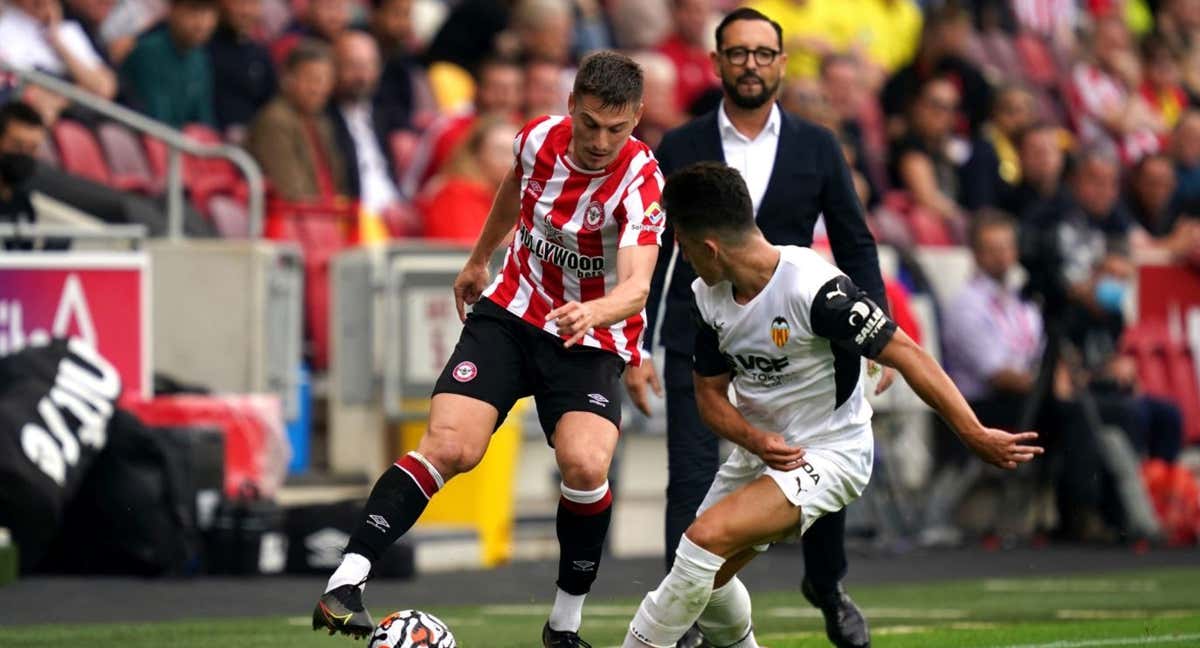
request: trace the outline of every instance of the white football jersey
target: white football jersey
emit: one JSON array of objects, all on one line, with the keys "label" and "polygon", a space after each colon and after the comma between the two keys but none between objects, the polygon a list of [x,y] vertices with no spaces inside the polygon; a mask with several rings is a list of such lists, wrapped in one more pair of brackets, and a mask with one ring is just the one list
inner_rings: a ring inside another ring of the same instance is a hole
[{"label": "white football jersey", "polygon": [[732,372],[738,410],[750,423],[764,430],[783,434],[790,444],[799,446],[834,442],[847,436],[868,434],[872,409],[865,399],[863,375],[864,356],[875,358],[891,338],[897,325],[841,272],[811,249],[793,246],[776,246],[781,254],[777,268],[764,289],[746,304],[738,304],[733,298],[732,284],[726,281],[710,287],[698,278],[693,285],[700,322],[695,351],[695,370],[702,375],[713,376]]}]

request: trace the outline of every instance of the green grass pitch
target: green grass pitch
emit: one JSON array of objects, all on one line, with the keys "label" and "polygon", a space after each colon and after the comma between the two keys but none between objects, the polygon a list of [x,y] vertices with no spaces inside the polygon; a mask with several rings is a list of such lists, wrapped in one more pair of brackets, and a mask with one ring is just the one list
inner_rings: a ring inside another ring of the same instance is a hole
[{"label": "green grass pitch", "polygon": [[[887,648],[1101,648],[1127,646],[1200,647],[1200,569],[1173,569],[1038,579],[994,579],[913,585],[857,586],[851,590],[872,623],[874,647]],[[0,646],[7,648],[78,645],[93,648],[257,648],[268,646],[295,648],[345,648],[366,643],[310,631],[307,616],[290,618],[223,619],[147,624],[59,625],[0,628]],[[544,606],[508,605],[434,608],[427,609],[448,623],[464,648],[526,648],[540,645],[539,632],[548,609]],[[796,591],[754,593],[756,628],[761,643],[770,648],[826,647],[819,613],[807,605]],[[589,601],[582,634],[598,648],[618,646],[637,602],[633,600]],[[372,609],[378,619],[391,610],[380,607]],[[409,606],[420,602],[406,601],[395,604]],[[387,605],[386,601],[372,600],[373,605]]]}]

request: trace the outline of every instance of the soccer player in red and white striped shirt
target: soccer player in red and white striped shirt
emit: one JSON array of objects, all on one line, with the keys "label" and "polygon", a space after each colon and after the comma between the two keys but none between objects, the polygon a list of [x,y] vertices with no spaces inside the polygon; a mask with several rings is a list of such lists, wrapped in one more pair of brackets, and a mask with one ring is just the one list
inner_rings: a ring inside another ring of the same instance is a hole
[{"label": "soccer player in red and white striped shirt", "polygon": [[[541,636],[544,647],[587,647],[578,635],[584,598],[594,582],[612,510],[607,474],[617,440],[620,417],[620,377],[627,363],[640,364],[644,308],[666,218],[659,204],[663,180],[650,148],[630,136],[642,114],[642,71],[626,56],[602,51],[583,60],[568,103],[570,116],[548,116],[532,120],[514,141],[515,165],[498,191],[489,217],[468,261],[455,282],[454,294],[466,326],[434,390],[428,429],[417,450],[401,458],[376,483],[343,560],[314,611],[313,627],[366,635],[373,625],[362,604],[361,587],[374,561],[417,520],[429,500],[450,477],[474,469],[486,451],[490,437],[518,398],[533,395],[546,439],[554,449],[562,480],[557,526],[561,552],[555,602]],[[487,268],[488,259],[511,233],[512,237],[501,273],[492,281]]]}]

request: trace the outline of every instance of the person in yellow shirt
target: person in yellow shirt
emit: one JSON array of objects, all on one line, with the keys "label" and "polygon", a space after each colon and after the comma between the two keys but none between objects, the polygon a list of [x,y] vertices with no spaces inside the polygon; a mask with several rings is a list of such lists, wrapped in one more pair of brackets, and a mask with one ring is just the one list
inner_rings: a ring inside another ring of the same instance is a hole
[{"label": "person in yellow shirt", "polygon": [[788,79],[814,79],[818,76],[820,61],[824,56],[837,52],[846,45],[844,39],[845,29],[836,29],[831,18],[836,12],[831,10],[838,0],[754,0],[747,5],[771,18],[781,26],[785,35],[784,50],[789,55],[784,75]]}]

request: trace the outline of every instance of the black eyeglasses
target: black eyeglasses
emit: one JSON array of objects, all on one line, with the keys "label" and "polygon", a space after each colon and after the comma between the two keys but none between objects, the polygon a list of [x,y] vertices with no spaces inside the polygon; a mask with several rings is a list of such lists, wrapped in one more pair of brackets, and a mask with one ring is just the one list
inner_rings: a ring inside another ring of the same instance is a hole
[{"label": "black eyeglasses", "polygon": [[773,63],[776,58],[781,54],[781,51],[763,47],[752,50],[744,47],[733,47],[724,50],[722,54],[731,64],[741,66],[747,63],[750,53],[753,52],[755,63],[759,66],[767,66]]}]

